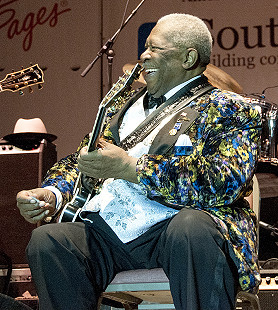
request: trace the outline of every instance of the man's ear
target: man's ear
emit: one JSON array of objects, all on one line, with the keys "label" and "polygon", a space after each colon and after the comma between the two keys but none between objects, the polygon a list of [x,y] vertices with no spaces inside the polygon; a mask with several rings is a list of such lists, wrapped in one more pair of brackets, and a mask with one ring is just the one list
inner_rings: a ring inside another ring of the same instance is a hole
[{"label": "man's ear", "polygon": [[188,48],[187,50],[187,54],[185,56],[185,60],[183,64],[184,69],[189,70],[187,69],[195,68],[198,63],[199,57],[199,55],[196,49],[192,48]]}]

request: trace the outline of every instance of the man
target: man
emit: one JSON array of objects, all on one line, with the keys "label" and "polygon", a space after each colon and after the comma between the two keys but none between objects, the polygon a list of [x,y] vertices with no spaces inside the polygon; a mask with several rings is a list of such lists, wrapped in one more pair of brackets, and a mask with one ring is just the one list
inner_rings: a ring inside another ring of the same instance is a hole
[{"label": "man", "polygon": [[[199,310],[233,309],[238,288],[255,293],[260,280],[257,261],[256,218],[244,197],[248,192],[256,164],[260,130],[259,114],[237,94],[213,88],[203,74],[210,57],[212,42],[211,36],[205,24],[198,17],[182,14],[170,14],[160,19],[147,39],[145,52],[141,56],[146,75],[147,89],[134,94],[123,107],[111,112],[98,150],[87,152],[88,136],[83,140],[77,152],[63,159],[50,170],[41,188],[19,192],[17,197],[18,205],[21,213],[28,222],[36,223],[49,216],[56,216],[64,205],[72,198],[74,184],[81,170],[83,176],[105,180],[100,190],[84,207],[80,215],[82,222],[48,224],[34,230],[27,251],[30,266],[39,296],[41,309],[87,309],[96,308],[98,298],[118,271],[134,269],[162,267],[169,279],[171,291],[176,309]],[[166,101],[154,107],[147,103],[149,97],[159,98],[163,94]]]}]

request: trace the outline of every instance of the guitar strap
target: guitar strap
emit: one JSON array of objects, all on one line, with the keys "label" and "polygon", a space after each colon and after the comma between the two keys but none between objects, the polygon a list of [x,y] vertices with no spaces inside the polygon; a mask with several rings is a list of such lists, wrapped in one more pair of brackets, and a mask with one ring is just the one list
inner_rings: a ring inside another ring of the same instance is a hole
[{"label": "guitar strap", "polygon": [[[150,150],[150,154],[163,154],[177,139],[180,134],[185,132],[200,114],[195,109],[191,109],[188,104],[200,96],[212,90],[214,87],[205,80],[205,83],[200,84],[200,80],[198,78],[198,85],[188,90],[185,94],[180,97],[180,92],[178,92],[175,98],[171,98],[165,102],[145,119],[145,121],[138,126],[133,132],[120,142],[119,146],[126,150],[130,149],[140,142],[144,140],[164,119],[170,115],[172,115],[171,121],[162,128],[163,133],[174,123],[180,115],[181,111],[184,110],[183,113],[187,113],[186,122],[182,122],[182,127],[176,135],[164,134],[159,133],[154,140]],[[187,107],[185,112],[185,107]]]}]

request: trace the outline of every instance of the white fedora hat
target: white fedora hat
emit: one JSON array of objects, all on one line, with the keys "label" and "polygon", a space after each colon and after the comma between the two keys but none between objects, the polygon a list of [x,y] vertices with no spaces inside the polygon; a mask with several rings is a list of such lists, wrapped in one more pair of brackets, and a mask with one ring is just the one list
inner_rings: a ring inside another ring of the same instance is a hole
[{"label": "white fedora hat", "polygon": [[47,133],[46,127],[45,126],[43,122],[40,118],[26,119],[21,118],[17,120],[17,121],[14,128],[14,132],[11,134],[4,136],[3,139],[16,144],[22,144],[26,143],[31,144],[29,143],[39,142],[43,139],[45,139],[50,142],[51,142],[58,138],[55,135]]}]

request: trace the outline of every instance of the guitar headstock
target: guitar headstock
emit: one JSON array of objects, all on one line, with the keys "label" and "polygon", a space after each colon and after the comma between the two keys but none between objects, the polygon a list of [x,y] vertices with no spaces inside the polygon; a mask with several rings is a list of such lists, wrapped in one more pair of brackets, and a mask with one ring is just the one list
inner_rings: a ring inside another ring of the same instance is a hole
[{"label": "guitar headstock", "polygon": [[36,64],[27,68],[14,72],[7,74],[5,78],[4,79],[0,81],[0,92],[5,91],[10,91],[14,92],[19,91],[27,87],[38,84],[40,88],[41,87],[43,82],[44,82],[43,77],[43,72],[40,67]]},{"label": "guitar headstock", "polygon": [[139,78],[140,74],[143,69],[141,65],[138,62],[131,71],[131,72],[126,71],[124,75],[119,78],[118,80],[109,91],[103,99],[100,104],[100,106],[107,108],[112,104],[112,99],[114,99],[121,95],[121,92],[127,89],[131,86],[133,82]]}]

